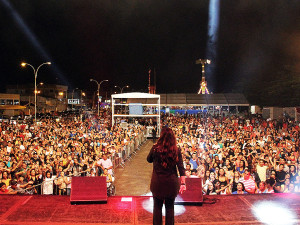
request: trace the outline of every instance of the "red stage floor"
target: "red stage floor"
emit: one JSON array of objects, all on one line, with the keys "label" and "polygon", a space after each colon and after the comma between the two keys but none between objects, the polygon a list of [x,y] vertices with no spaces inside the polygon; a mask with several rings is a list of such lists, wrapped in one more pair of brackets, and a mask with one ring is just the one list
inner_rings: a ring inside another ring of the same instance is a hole
[{"label": "red stage floor", "polygon": [[[0,224],[85,224],[152,224],[151,201],[150,197],[109,197],[107,204],[81,205],[70,205],[69,196],[15,196],[7,195],[5,196],[0,196]],[[272,194],[271,195],[211,196],[204,199],[204,204],[201,206],[177,206],[175,210],[177,213],[175,220],[176,224],[241,224],[277,224],[300,224],[300,196],[288,194]],[[208,204],[214,202],[214,204]]]}]

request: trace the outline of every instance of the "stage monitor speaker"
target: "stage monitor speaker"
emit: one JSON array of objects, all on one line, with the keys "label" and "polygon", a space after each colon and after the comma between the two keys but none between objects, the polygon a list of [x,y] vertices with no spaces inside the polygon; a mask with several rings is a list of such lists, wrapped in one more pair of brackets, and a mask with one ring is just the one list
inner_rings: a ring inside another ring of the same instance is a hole
[{"label": "stage monitor speaker", "polygon": [[178,205],[202,205],[203,201],[202,186],[202,179],[200,178],[186,178],[186,188],[187,190],[182,194],[178,194],[178,195],[175,200],[175,204]]},{"label": "stage monitor speaker", "polygon": [[71,204],[86,204],[103,203],[107,203],[107,190],[106,177],[104,176],[102,177],[72,177],[71,190],[70,200]]}]

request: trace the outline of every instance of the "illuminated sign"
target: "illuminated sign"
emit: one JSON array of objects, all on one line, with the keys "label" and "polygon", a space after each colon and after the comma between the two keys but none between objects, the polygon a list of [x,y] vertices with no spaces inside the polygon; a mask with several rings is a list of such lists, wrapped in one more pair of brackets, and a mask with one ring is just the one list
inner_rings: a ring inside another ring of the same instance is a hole
[{"label": "illuminated sign", "polygon": [[68,99],[68,104],[74,104],[72,105],[80,104],[80,100],[78,99]]}]

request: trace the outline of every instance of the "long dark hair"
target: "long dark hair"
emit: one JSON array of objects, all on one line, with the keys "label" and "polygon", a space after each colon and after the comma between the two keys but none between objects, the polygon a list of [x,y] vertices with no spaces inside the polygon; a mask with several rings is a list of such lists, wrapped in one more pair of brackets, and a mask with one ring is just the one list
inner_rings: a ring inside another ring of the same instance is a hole
[{"label": "long dark hair", "polygon": [[178,150],[175,136],[172,130],[173,129],[167,128],[169,127],[164,127],[161,132],[160,138],[158,140],[155,146],[154,147],[154,151],[160,155],[160,159],[161,165],[165,168],[173,166],[178,162]]}]

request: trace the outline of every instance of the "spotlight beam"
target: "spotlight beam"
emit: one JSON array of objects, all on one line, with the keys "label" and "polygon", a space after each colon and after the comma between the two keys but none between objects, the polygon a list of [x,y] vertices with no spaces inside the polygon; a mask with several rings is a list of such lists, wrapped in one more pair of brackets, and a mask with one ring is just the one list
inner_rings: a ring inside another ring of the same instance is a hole
[{"label": "spotlight beam", "polygon": [[[53,62],[55,60],[52,60],[50,56],[43,47],[40,43],[40,42],[36,36],[31,30],[27,24],[25,23],[23,19],[17,11],[8,0],[0,0],[0,4],[1,2],[10,14],[12,18],[15,22],[19,28],[28,40],[33,46],[36,50],[45,60],[45,61],[49,61]],[[69,83],[59,68],[55,64],[52,67],[56,74],[60,76],[61,80],[65,83]]]},{"label": "spotlight beam", "polygon": [[210,0],[209,3],[209,8],[208,29],[208,36],[206,50],[206,58],[213,60],[212,61],[212,66],[208,67],[206,72],[207,76],[208,77],[212,77],[214,74],[214,70],[217,60],[217,50],[218,34],[219,24],[220,4],[220,0]]}]

